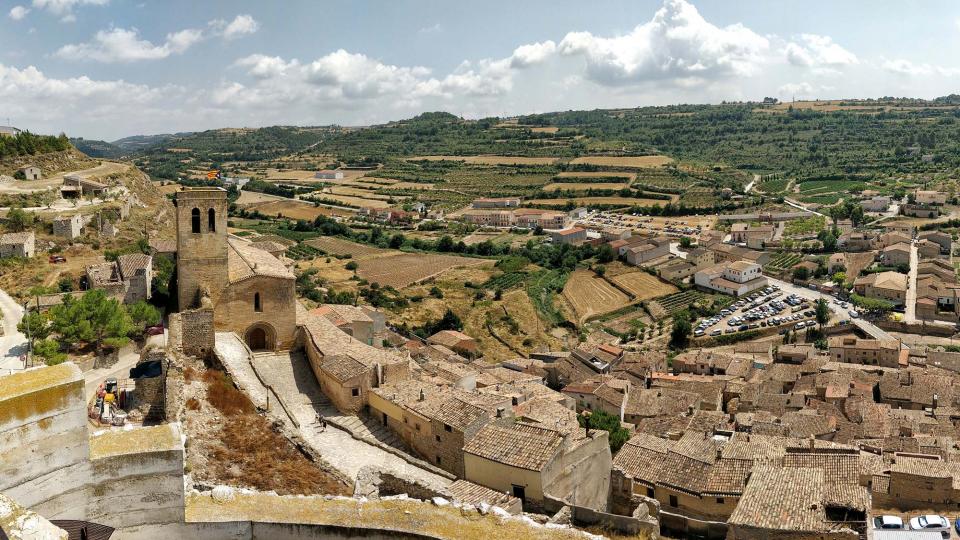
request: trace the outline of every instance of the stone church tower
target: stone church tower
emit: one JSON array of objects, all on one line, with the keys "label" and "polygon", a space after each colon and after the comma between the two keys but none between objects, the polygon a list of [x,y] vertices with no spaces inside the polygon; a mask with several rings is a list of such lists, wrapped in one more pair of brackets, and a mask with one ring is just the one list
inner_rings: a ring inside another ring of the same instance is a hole
[{"label": "stone church tower", "polygon": [[200,307],[213,307],[228,284],[227,203],[227,194],[224,189],[215,187],[187,188],[177,193],[176,198],[178,303],[180,311]]}]

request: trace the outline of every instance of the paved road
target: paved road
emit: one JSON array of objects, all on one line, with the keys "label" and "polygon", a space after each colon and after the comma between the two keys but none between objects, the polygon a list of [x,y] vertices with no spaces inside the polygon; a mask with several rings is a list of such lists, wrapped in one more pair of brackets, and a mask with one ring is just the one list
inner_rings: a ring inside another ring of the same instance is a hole
[{"label": "paved road", "polygon": [[911,243],[910,252],[910,268],[908,276],[908,288],[906,292],[904,321],[908,323],[916,322],[917,279],[918,269],[918,248],[915,243]]},{"label": "paved road", "polygon": [[20,355],[27,353],[28,345],[26,337],[16,329],[23,316],[23,307],[19,304],[5,292],[0,289],[0,312],[2,312],[2,323],[4,335],[0,339],[0,374],[7,374],[11,372],[24,369],[23,363],[20,359]]},{"label": "paved road", "polygon": [[807,208],[799,202],[789,198],[784,197],[784,202],[790,206],[813,214],[827,218],[828,216],[824,214],[811,210]]},{"label": "paved road", "polygon": [[744,192],[749,193],[755,185],[760,179],[760,175],[758,174],[754,174],[753,176],[753,180],[745,186]]}]

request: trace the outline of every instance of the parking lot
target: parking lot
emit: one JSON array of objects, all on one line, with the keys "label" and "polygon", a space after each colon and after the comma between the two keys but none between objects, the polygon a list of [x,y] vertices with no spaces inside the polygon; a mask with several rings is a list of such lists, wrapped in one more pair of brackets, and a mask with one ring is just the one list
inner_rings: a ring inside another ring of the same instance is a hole
[{"label": "parking lot", "polygon": [[811,300],[792,293],[786,293],[774,284],[749,294],[739,299],[715,316],[701,320],[694,330],[694,337],[716,336],[770,327],[781,327],[781,334],[787,330],[800,331],[816,325],[815,316],[815,306]]},{"label": "parking lot", "polygon": [[[952,514],[927,510],[922,510],[906,512],[885,510],[880,512],[872,512],[868,517],[868,539],[877,537],[875,531],[882,528],[889,531],[906,530],[925,530],[933,532],[940,532],[942,538],[950,538],[955,539],[960,538],[956,526],[959,518]],[[946,520],[946,527],[942,527],[943,523],[936,518],[942,518]],[[926,520],[917,520],[922,516],[927,516]]]}]

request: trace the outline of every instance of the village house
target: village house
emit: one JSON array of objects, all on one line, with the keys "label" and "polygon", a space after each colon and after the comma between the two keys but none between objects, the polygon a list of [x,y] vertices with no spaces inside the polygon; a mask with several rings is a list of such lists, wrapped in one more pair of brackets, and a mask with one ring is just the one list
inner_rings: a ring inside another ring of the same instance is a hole
[{"label": "village house", "polygon": [[765,252],[734,245],[721,243],[715,243],[706,247],[714,252],[714,256],[717,263],[732,262],[743,260],[748,261],[763,266],[770,262],[771,257],[770,253]]},{"label": "village house", "polygon": [[840,235],[837,240],[837,246],[841,249],[845,251],[857,252],[868,251],[872,249],[876,240],[874,235],[865,232],[855,231],[851,231]]},{"label": "village house", "polygon": [[60,190],[62,197],[66,199],[73,198],[80,198],[86,195],[100,197],[106,193],[107,187],[106,185],[97,181],[76,175],[70,174],[64,176],[63,183]]},{"label": "village house", "polygon": [[828,342],[831,359],[838,362],[878,366],[893,368],[903,368],[908,366],[909,349],[903,348],[899,342],[895,340],[860,339],[852,336],[831,337]]},{"label": "village house", "polygon": [[912,236],[900,231],[890,231],[879,236],[877,243],[879,248],[886,248],[897,244],[904,243],[909,245],[912,240]]},{"label": "village house", "polygon": [[572,227],[566,229],[549,231],[549,236],[552,242],[556,244],[563,244],[578,245],[587,240],[587,234],[585,229],[578,227]]},{"label": "village house", "polygon": [[941,246],[938,244],[929,240],[923,239],[917,241],[915,245],[918,252],[918,256],[922,259],[937,258],[941,256]]},{"label": "village house", "polygon": [[585,430],[576,425],[576,421],[546,425],[510,420],[486,423],[463,447],[465,479],[521,499],[525,511],[557,510],[565,504],[601,510],[606,510],[609,488],[609,470],[612,462],[608,440],[608,433],[604,430]]},{"label": "village house", "polygon": [[452,330],[442,330],[432,335],[427,338],[427,343],[434,345],[441,345],[455,352],[470,356],[476,355],[478,351],[476,340],[460,331]]},{"label": "village house", "polygon": [[885,266],[895,267],[903,265],[910,265],[911,244],[905,242],[901,242],[884,248],[881,252],[880,257],[880,262]]},{"label": "village house", "polygon": [[628,263],[635,266],[640,266],[659,258],[670,254],[670,247],[671,239],[668,237],[655,237],[633,244],[626,248],[623,254]]},{"label": "village house", "polygon": [[334,170],[322,170],[315,173],[314,178],[318,179],[327,180],[339,180],[344,178],[344,174],[342,171]]},{"label": "village house", "polygon": [[602,411],[623,420],[624,410],[631,388],[630,381],[602,375],[565,386],[561,392],[575,401],[578,411]]},{"label": "village house", "polygon": [[655,268],[658,276],[665,280],[672,281],[678,281],[689,277],[695,274],[699,267],[683,259],[677,259],[658,265]]},{"label": "village house", "polygon": [[905,216],[931,219],[940,216],[940,207],[926,204],[903,204],[900,208],[901,214]]},{"label": "village house", "polygon": [[769,242],[774,238],[775,227],[769,224],[755,225],[751,225],[747,223],[734,223],[731,227],[731,242],[736,243],[743,243],[754,249],[761,249]]},{"label": "village house", "polygon": [[884,300],[891,302],[896,305],[901,305],[905,304],[908,285],[908,277],[904,274],[891,271],[884,271],[857,278],[854,282],[854,291],[858,294],[865,297]]},{"label": "village house", "polygon": [[125,304],[131,304],[141,301],[149,300],[152,294],[152,256],[140,253],[120,255],[116,261],[91,265],[86,267],[86,275],[89,288],[106,290],[107,294]]},{"label": "village house", "polygon": [[892,203],[891,197],[887,196],[876,196],[860,201],[861,206],[865,212],[874,212],[878,213],[882,212],[886,212]]},{"label": "village house", "polygon": [[723,263],[698,271],[694,276],[696,285],[703,289],[716,291],[735,296],[741,296],[767,285],[767,279],[762,276],[761,267],[757,264],[745,261],[738,261],[731,263]]},{"label": "village house", "polygon": [[14,137],[22,131],[17,128],[10,126],[0,126],[0,136],[5,137]]},{"label": "village house", "polygon": [[915,193],[915,203],[922,205],[943,205],[947,203],[948,193],[931,190],[917,190]]},{"label": "village house", "polygon": [[632,236],[632,231],[631,229],[615,227],[602,227],[599,232],[602,240],[608,242],[619,240],[626,240]]},{"label": "village house", "polygon": [[164,257],[171,261],[176,261],[177,244],[176,240],[163,239],[157,238],[150,238],[148,242],[152,257]]},{"label": "village house", "polygon": [[0,234],[0,258],[15,257],[30,258],[34,256],[35,252],[35,233],[31,231],[24,232]]},{"label": "village house", "polygon": [[83,227],[83,218],[79,213],[67,216],[59,215],[53,219],[53,234],[71,241],[77,239],[81,235]]},{"label": "village house", "polygon": [[325,304],[311,311],[313,314],[323,316],[343,332],[368,345],[381,348],[385,327],[385,319],[383,314],[368,306],[358,306],[335,304]]},{"label": "village house", "polygon": [[952,237],[950,234],[936,230],[931,231],[925,231],[918,234],[918,238],[922,241],[929,241],[938,245],[942,254],[948,254],[951,252],[952,242]]},{"label": "village house", "polygon": [[938,455],[923,454],[895,455],[891,465],[871,477],[871,488],[874,504],[878,506],[905,509],[932,509],[953,511],[960,502],[960,464],[945,461]]}]

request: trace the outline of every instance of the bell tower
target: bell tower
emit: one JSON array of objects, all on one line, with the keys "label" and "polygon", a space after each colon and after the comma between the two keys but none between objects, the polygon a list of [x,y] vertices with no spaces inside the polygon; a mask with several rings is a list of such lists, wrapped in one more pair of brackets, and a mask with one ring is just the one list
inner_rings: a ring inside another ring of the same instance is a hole
[{"label": "bell tower", "polygon": [[177,234],[177,262],[178,306],[180,311],[200,307],[203,297],[208,296],[213,306],[228,283],[227,222],[228,207],[226,190],[218,187],[188,188],[177,193],[175,201]]}]

